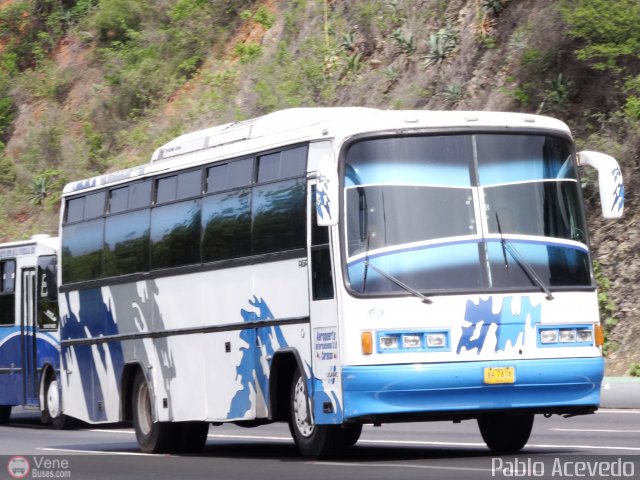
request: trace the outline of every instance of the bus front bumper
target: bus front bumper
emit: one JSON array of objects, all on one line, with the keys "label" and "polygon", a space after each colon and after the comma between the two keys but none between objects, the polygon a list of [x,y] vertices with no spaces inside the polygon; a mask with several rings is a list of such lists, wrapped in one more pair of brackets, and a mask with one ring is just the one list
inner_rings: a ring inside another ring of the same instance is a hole
[{"label": "bus front bumper", "polygon": [[[401,421],[432,417],[453,418],[472,417],[480,413],[490,411],[526,411],[536,413],[560,413],[569,414],[592,413],[599,405],[601,384],[604,372],[604,359],[599,357],[529,360],[363,366],[347,366],[343,368],[343,414],[345,420],[358,419],[365,421]],[[515,382],[507,384],[484,384],[484,369],[490,367],[515,367]]]}]

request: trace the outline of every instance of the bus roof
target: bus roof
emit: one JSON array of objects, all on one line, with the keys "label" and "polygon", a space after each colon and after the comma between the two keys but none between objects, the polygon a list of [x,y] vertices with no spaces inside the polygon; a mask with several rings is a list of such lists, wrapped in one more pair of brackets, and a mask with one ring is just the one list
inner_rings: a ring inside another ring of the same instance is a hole
[{"label": "bus roof", "polygon": [[59,247],[59,237],[52,237],[48,235],[40,234],[38,235],[34,235],[28,240],[15,241],[4,243],[0,243],[0,259],[12,258],[36,253],[37,246],[43,247],[50,253],[55,253]]},{"label": "bus roof", "polygon": [[325,108],[297,108],[282,110],[249,120],[225,124],[181,135],[155,150],[149,164],[70,183],[64,188],[64,195],[128,180],[146,175],[237,156],[248,155],[255,152],[284,145],[326,139],[335,139],[339,142],[355,134],[398,130],[409,131],[449,128],[481,129],[486,128],[554,130],[570,136],[570,131],[566,124],[559,120],[543,116],[519,113],[472,111],[457,111],[383,110],[361,107],[329,107]]}]

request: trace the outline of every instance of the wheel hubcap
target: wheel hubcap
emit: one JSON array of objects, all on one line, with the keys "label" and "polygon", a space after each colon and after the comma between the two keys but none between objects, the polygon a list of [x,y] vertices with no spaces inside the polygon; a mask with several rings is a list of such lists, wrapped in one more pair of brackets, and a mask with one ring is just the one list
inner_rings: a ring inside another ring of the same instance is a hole
[{"label": "wheel hubcap", "polygon": [[60,407],[60,403],[58,385],[57,380],[54,380],[49,383],[46,394],[47,400],[47,411],[51,418],[57,418],[61,412]]},{"label": "wheel hubcap", "polygon": [[302,436],[309,437],[313,434],[315,427],[310,418],[306,394],[305,393],[304,382],[302,377],[299,377],[295,385],[293,406],[294,412],[294,418],[297,429]]},{"label": "wheel hubcap", "polygon": [[149,390],[146,383],[140,387],[137,398],[137,403],[138,421],[141,432],[146,435],[151,431],[152,426],[151,405],[150,407]]}]

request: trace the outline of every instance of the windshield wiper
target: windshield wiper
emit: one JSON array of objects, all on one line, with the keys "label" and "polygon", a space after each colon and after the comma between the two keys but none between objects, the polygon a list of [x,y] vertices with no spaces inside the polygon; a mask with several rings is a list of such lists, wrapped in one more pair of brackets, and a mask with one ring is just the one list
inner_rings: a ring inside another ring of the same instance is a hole
[{"label": "windshield wiper", "polygon": [[370,263],[368,259],[364,263],[365,269],[371,268],[382,276],[400,287],[406,291],[421,299],[423,303],[430,304],[434,302],[429,298],[424,295],[411,287],[407,285],[392,275],[385,272],[379,268]]},{"label": "windshield wiper", "polygon": [[525,273],[531,282],[537,285],[546,295],[546,300],[553,300],[554,298],[549,288],[538,275],[528,261],[521,255],[513,244],[507,239],[503,235],[500,225],[498,213],[496,210],[496,218],[498,229],[500,236],[505,264],[505,268],[508,269],[508,264],[506,252],[508,251],[520,267]]}]

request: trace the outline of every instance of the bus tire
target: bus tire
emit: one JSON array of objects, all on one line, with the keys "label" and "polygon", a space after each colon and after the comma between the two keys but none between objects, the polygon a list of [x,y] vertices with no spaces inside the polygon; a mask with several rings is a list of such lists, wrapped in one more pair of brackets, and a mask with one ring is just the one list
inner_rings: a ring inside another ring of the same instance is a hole
[{"label": "bus tire", "polygon": [[529,439],[532,429],[534,418],[534,414],[511,415],[496,413],[482,415],[478,420],[478,426],[483,439],[489,448],[495,453],[513,453],[522,449]]},{"label": "bus tire", "polygon": [[332,453],[341,446],[340,425],[318,425],[314,424],[310,409],[305,378],[297,368],[293,375],[291,384],[289,430],[300,452],[305,458],[314,459],[325,456]]},{"label": "bus tire", "polygon": [[12,408],[12,406],[2,405],[0,405],[0,425],[8,423],[10,416]]},{"label": "bus tire", "polygon": [[175,449],[179,440],[178,431],[176,424],[165,422],[154,422],[153,420],[150,390],[145,377],[142,371],[138,371],[134,380],[132,394],[132,406],[133,422],[137,440],[141,451],[145,453],[160,453],[169,452]]},{"label": "bus tire", "polygon": [[185,422],[176,424],[179,430],[177,451],[184,453],[194,453],[203,449],[206,443],[209,429],[209,422],[191,421],[193,422]]},{"label": "bus tire", "polygon": [[43,402],[41,416],[42,423],[46,424],[50,424],[55,428],[61,430],[71,427],[71,419],[62,413],[62,407],[59,384],[54,373],[48,373],[44,381],[43,396]]},{"label": "bus tire", "polygon": [[346,447],[350,447],[355,445],[359,439],[363,428],[362,424],[344,424],[340,429],[341,444]]}]

